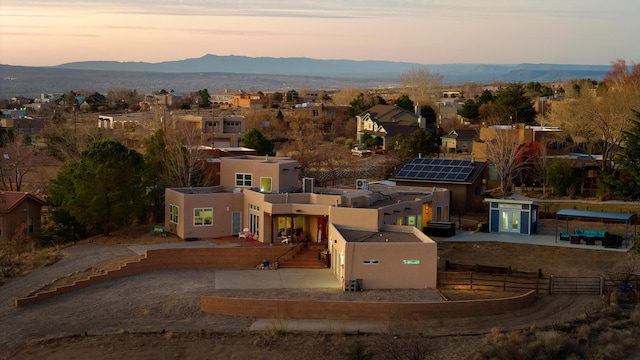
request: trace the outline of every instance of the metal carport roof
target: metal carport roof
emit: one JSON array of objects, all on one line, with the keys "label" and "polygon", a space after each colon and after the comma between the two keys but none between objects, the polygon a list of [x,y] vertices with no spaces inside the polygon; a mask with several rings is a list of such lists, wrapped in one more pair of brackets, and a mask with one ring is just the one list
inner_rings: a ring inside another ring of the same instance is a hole
[{"label": "metal carport roof", "polygon": [[[626,213],[604,212],[580,210],[568,209],[561,209],[556,214],[556,243],[558,236],[558,220],[561,216],[567,218],[567,233],[568,231],[568,221],[569,217],[578,217],[605,220],[614,220],[626,223],[625,236],[625,240],[628,247],[629,235],[629,225],[634,217],[637,224],[637,214],[633,213]],[[633,236],[637,237],[637,230],[635,226]]]},{"label": "metal carport roof", "polygon": [[633,218],[637,214],[629,213],[601,212],[595,211],[576,210],[570,209],[562,209],[557,212],[556,215],[561,216],[583,217],[592,218],[606,219],[623,221],[627,222]]}]

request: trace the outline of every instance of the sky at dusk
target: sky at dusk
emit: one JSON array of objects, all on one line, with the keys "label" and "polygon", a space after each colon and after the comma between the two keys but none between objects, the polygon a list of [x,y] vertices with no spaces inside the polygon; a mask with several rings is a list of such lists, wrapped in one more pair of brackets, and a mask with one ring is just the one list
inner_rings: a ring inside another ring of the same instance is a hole
[{"label": "sky at dusk", "polygon": [[110,0],[106,1],[46,0],[0,0],[0,64],[35,66],[51,66],[69,62],[97,60],[158,62],[202,57],[207,54],[259,57],[305,57],[319,59],[378,60],[411,62],[425,64],[469,63],[511,64],[524,63],[588,64],[606,65],[619,58],[640,63],[640,0],[326,0],[322,1],[300,0]]}]

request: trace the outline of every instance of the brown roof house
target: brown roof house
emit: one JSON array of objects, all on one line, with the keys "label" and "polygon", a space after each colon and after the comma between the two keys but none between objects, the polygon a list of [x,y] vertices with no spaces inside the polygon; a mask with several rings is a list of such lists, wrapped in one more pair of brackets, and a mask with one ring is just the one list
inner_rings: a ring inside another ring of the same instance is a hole
[{"label": "brown roof house", "polygon": [[423,158],[419,157],[407,160],[390,176],[390,180],[396,181],[398,185],[411,186],[431,186],[448,189],[451,193],[450,210],[448,207],[450,202],[447,202],[446,207],[441,210],[443,214],[436,214],[434,221],[449,221],[449,211],[470,212],[481,212],[486,211],[486,206],[483,201],[483,195],[485,188],[483,180],[486,163],[469,160],[430,158]]},{"label": "brown roof house", "polygon": [[31,236],[41,225],[41,208],[47,204],[38,198],[26,192],[0,191],[0,241],[8,241],[15,237],[24,236]]},{"label": "brown roof house", "polygon": [[292,244],[303,241],[325,245],[333,274],[347,286],[349,281],[356,278],[364,282],[364,288],[432,288],[436,286],[437,255],[436,244],[421,231],[435,213],[443,214],[449,207],[449,190],[437,188],[395,186],[392,182],[369,183],[368,179],[358,179],[352,187],[324,188],[314,187],[314,178],[304,178],[300,181],[300,167],[297,161],[284,157],[241,156],[237,157],[220,158],[220,186],[199,188],[172,188],[166,190],[165,228],[183,239],[202,239],[229,236],[247,237],[266,244],[283,246],[283,255]]}]

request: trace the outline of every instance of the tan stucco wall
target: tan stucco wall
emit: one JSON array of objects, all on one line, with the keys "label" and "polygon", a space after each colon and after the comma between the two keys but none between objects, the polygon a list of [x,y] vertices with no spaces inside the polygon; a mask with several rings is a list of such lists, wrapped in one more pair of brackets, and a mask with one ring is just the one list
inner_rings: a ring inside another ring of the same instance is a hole
[{"label": "tan stucco wall", "polygon": [[[200,194],[183,194],[168,188],[165,192],[165,226],[168,231],[182,238],[216,238],[232,235],[232,213],[239,211],[244,213],[243,204],[243,197],[242,193],[223,192]],[[193,208],[213,208],[213,224],[204,226],[193,226]],[[178,224],[170,223],[170,205],[176,205],[179,209],[179,219]]]},{"label": "tan stucco wall", "polygon": [[[331,254],[332,271],[337,280],[344,284],[344,280],[361,279],[363,289],[436,288],[437,284],[437,245],[417,228],[406,226],[384,226],[385,230],[405,233],[409,240],[405,242],[349,242],[345,240],[338,228],[330,225],[328,249]],[[404,264],[402,260],[418,260],[420,264]],[[365,264],[363,260],[378,260],[378,264]]]},{"label": "tan stucco wall", "polygon": [[286,158],[267,157],[255,156],[244,156],[237,157],[221,158],[220,175],[220,183],[223,187],[231,189],[236,188],[235,177],[236,173],[245,173],[252,174],[252,189],[259,191],[261,177],[272,177],[272,192],[291,191],[300,189],[299,174],[299,170],[296,169],[297,161]]}]

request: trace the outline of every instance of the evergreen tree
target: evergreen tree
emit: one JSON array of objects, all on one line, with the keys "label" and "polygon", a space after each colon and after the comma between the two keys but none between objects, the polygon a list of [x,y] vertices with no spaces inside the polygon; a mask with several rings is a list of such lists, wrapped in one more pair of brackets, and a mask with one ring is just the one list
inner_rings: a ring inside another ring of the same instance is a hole
[{"label": "evergreen tree", "polygon": [[129,224],[131,220],[140,214],[146,203],[144,197],[145,189],[142,182],[143,158],[139,153],[128,149],[119,142],[112,140],[102,140],[93,143],[81,153],[79,160],[68,163],[58,174],[57,178],[53,180],[50,190],[55,204],[65,211],[80,224],[108,236],[111,230],[117,226]]},{"label": "evergreen tree", "polygon": [[628,130],[622,133],[622,137],[621,148],[614,160],[619,164],[621,171],[619,179],[612,176],[605,177],[605,181],[610,187],[613,193],[618,196],[634,200],[640,199],[640,112],[632,109],[634,117]]},{"label": "evergreen tree", "polygon": [[534,124],[537,113],[533,105],[533,101],[526,95],[526,87],[521,83],[512,83],[507,86],[498,90],[495,99],[496,110],[500,118],[503,123],[523,123],[529,125]]},{"label": "evergreen tree", "polygon": [[414,102],[410,99],[408,95],[401,95],[396,101],[395,105],[406,110],[410,111],[414,111]]},{"label": "evergreen tree", "polygon": [[245,134],[242,141],[243,146],[254,149],[256,150],[258,155],[273,155],[273,150],[274,146],[273,142],[268,139],[257,129],[253,128],[248,131]]}]

